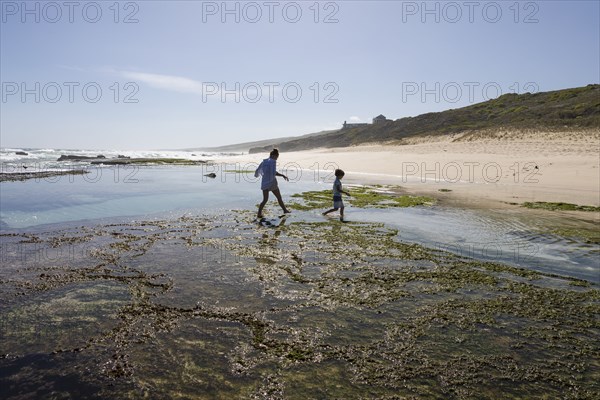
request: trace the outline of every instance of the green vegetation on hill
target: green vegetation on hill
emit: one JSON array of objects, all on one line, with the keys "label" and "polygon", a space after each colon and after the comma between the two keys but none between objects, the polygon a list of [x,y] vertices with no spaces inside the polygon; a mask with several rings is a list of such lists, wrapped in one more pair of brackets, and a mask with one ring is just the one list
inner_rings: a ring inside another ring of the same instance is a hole
[{"label": "green vegetation on hill", "polygon": [[[504,129],[519,130],[579,130],[600,128],[600,85],[596,84],[583,87],[547,92],[518,94],[505,94],[495,99],[462,108],[404,118],[381,124],[364,126],[351,129],[335,131],[327,134],[283,141],[276,145],[282,151],[291,151],[304,150],[321,147],[343,147],[367,143],[383,143],[397,141],[407,137],[457,134],[466,132]],[[250,149],[251,153],[269,151],[273,146],[257,147]]]}]

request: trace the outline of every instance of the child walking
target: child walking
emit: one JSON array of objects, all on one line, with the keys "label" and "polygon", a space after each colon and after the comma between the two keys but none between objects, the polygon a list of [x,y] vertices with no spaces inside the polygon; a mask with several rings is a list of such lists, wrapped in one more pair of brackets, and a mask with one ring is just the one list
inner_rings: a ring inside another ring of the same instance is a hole
[{"label": "child walking", "polygon": [[342,180],[345,174],[344,171],[340,169],[336,169],[334,173],[336,177],[333,186],[333,208],[323,213],[324,216],[339,209],[340,211],[340,221],[344,222],[344,206],[342,198],[342,193],[350,197],[350,194],[342,189],[341,178]]},{"label": "child walking", "polygon": [[283,202],[276,178],[276,176],[282,177],[287,181],[289,181],[288,177],[276,171],[276,162],[279,156],[279,152],[277,149],[273,149],[270,153],[270,157],[268,159],[264,159],[255,171],[255,177],[262,175],[261,188],[263,195],[263,199],[259,206],[257,218],[263,218],[263,209],[269,198],[269,192],[273,192],[280,206],[285,214],[290,213]]}]

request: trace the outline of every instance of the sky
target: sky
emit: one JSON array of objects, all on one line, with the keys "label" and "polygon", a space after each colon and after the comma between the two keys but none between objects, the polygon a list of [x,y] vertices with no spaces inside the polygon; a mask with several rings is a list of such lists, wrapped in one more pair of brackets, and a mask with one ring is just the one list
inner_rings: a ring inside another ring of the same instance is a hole
[{"label": "sky", "polygon": [[124,149],[176,149],[215,146],[336,129],[345,122],[369,122],[380,113],[393,119],[466,106],[505,94],[557,90],[600,82],[600,1],[247,1],[0,1],[0,79],[3,87],[0,107],[0,148]]}]

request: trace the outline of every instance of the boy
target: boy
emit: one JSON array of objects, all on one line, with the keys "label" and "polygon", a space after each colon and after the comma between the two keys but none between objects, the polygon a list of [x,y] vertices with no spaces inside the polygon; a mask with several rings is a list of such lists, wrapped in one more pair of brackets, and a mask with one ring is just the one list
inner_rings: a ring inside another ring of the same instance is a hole
[{"label": "boy", "polygon": [[344,206],[342,198],[342,193],[350,196],[350,194],[342,189],[341,179],[343,178],[345,174],[343,170],[339,169],[336,169],[335,172],[336,179],[333,185],[333,208],[323,213],[324,216],[339,209],[340,211],[340,221],[344,222]]}]

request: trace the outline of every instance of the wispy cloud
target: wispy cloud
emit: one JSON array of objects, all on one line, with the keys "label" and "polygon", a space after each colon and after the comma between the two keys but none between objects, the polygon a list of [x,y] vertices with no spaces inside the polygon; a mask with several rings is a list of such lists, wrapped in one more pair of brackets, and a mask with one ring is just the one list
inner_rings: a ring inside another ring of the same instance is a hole
[{"label": "wispy cloud", "polygon": [[204,90],[204,85],[202,82],[180,76],[159,74],[141,72],[125,71],[117,71],[119,75],[132,80],[145,83],[152,87],[160,89],[168,90],[183,93],[187,93],[202,94]]},{"label": "wispy cloud", "polygon": [[136,82],[146,84],[151,87],[159,89],[182,93],[190,93],[203,96],[203,101],[239,102],[243,101],[253,103],[258,101],[262,102],[273,101],[281,97],[281,86],[277,85],[272,87],[268,87],[254,82],[247,83],[237,82],[204,82],[180,76],[125,70],[111,69],[104,69],[104,72],[111,73]]},{"label": "wispy cloud", "polygon": [[360,122],[361,120],[361,118],[357,116],[351,116],[349,119],[350,122],[353,123]]}]

